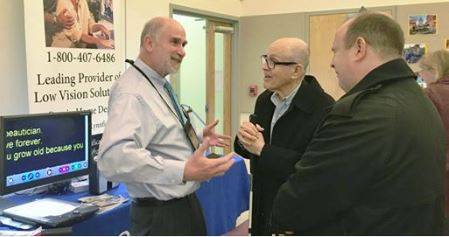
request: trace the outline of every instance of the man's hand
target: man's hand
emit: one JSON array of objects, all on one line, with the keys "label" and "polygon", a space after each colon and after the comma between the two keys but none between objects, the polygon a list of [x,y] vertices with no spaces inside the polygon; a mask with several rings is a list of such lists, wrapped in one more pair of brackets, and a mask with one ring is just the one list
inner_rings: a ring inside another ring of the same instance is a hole
[{"label": "man's hand", "polygon": [[110,30],[107,29],[109,28],[106,28],[103,24],[97,23],[95,24],[93,24],[91,30],[93,31],[91,32],[96,32],[101,31],[102,38],[105,39],[110,39]]},{"label": "man's hand", "polygon": [[114,48],[114,44],[112,40],[105,40],[97,38],[94,39],[97,39],[97,43],[96,44],[101,46],[101,47],[109,49],[113,49]]},{"label": "man's hand", "polygon": [[64,9],[63,11],[59,13],[56,17],[56,23],[63,27],[64,28],[69,30],[74,25],[75,21],[74,15],[73,17],[72,14],[69,13],[67,9]]},{"label": "man's hand", "polygon": [[249,122],[244,122],[240,127],[237,136],[240,142],[246,150],[255,155],[260,156],[263,147],[264,147],[265,143],[262,132],[264,129],[257,124],[255,126],[253,123]]},{"label": "man's hand", "polygon": [[184,170],[184,174],[183,181],[202,181],[207,180],[213,177],[222,175],[233,165],[234,161],[232,158],[233,154],[232,152],[222,157],[213,159],[209,159],[204,156],[205,151],[209,148],[210,144],[208,138],[204,138],[201,145],[187,161]]},{"label": "man's hand", "polygon": [[206,126],[203,130],[203,139],[208,138],[209,138],[209,144],[212,146],[225,147],[229,147],[230,145],[231,138],[230,136],[217,134],[215,132],[215,127],[218,123],[220,121],[216,120],[214,122]]}]

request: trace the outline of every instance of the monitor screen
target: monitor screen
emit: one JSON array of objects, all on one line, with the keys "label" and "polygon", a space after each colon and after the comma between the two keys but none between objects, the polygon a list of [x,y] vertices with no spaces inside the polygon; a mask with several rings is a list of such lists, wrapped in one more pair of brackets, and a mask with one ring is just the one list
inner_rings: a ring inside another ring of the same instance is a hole
[{"label": "monitor screen", "polygon": [[90,153],[91,119],[91,113],[87,111],[78,111],[76,112],[68,112],[41,114],[33,114],[14,116],[4,116],[0,117],[0,189],[0,194],[3,195],[22,190],[78,176],[85,175],[89,173],[91,159]]}]

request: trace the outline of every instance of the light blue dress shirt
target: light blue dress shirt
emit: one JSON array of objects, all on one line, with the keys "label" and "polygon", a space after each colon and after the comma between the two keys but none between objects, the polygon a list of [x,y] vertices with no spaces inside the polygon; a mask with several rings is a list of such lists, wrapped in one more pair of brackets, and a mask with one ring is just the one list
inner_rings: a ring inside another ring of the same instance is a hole
[{"label": "light blue dress shirt", "polygon": [[271,99],[271,100],[275,106],[275,108],[271,122],[270,131],[270,143],[271,145],[271,141],[273,129],[276,123],[279,119],[279,118],[283,116],[290,106],[290,105],[298,90],[301,85],[302,80],[298,85],[287,97],[283,98],[276,92],[272,94]]},{"label": "light blue dress shirt", "polygon": [[[199,182],[183,182],[184,167],[187,159],[193,154],[192,148],[183,130],[181,123],[173,112],[175,110],[169,96],[162,86],[167,81],[138,58],[135,63],[150,79],[167,103],[165,103],[144,76],[133,67],[129,67],[111,88],[111,95],[109,99],[108,121],[101,141],[97,160],[99,169],[108,180],[122,182],[126,184],[130,196],[134,198],[149,197],[165,200],[182,197],[195,191],[200,186]],[[171,106],[172,112],[167,106]]]}]

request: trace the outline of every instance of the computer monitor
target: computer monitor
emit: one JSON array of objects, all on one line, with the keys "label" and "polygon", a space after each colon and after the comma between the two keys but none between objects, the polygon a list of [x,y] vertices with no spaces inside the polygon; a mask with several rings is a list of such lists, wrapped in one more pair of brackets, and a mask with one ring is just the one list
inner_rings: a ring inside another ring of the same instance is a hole
[{"label": "computer monitor", "polygon": [[0,195],[4,195],[23,190],[71,178],[88,174],[90,169],[91,157],[91,148],[90,144],[91,134],[91,113],[88,111],[79,111],[75,112],[64,112],[40,114],[33,114],[13,116],[0,116]]}]

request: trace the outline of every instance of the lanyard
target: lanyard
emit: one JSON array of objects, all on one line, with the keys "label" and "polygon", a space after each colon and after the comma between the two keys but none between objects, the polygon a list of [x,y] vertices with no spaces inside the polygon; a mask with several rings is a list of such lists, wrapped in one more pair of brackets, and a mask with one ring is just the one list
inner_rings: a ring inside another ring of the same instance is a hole
[{"label": "lanyard", "polygon": [[[193,149],[196,150],[199,146],[199,141],[195,131],[194,130],[192,124],[191,126],[190,118],[188,115],[180,105],[181,112],[185,115],[186,119],[185,123],[183,123],[182,118],[177,116],[175,111],[171,108],[167,102],[160,93],[156,87],[146,74],[137,66],[135,65],[133,60],[127,59],[124,61],[128,63],[131,65],[145,77],[158,94],[161,99],[165,104],[174,117],[175,116],[181,124],[183,128],[184,132],[188,139]],[[173,105],[176,106],[178,105]]]},{"label": "lanyard", "polygon": [[[135,65],[133,60],[127,59],[124,61],[128,63],[131,65],[144,76],[151,85],[155,90],[161,99],[165,104],[169,110],[181,123],[183,126],[182,119],[183,118],[178,118],[178,117],[175,112],[169,105],[165,99],[163,97],[159,91],[153,83],[149,78],[140,68]],[[187,118],[187,116],[182,108],[181,108],[183,113]]]}]

